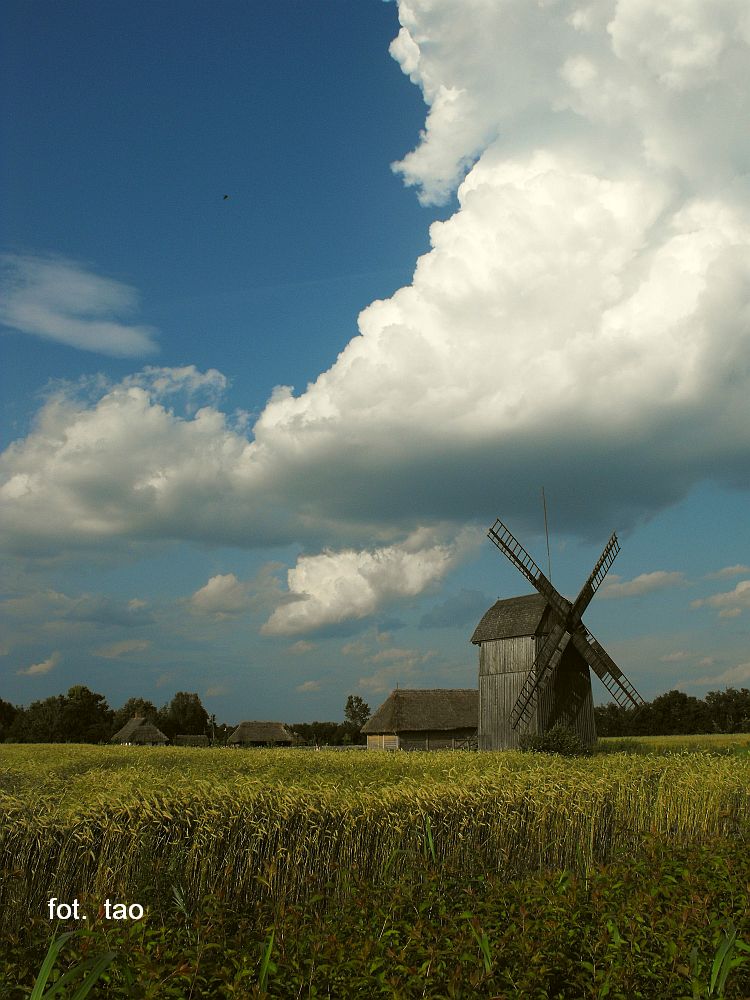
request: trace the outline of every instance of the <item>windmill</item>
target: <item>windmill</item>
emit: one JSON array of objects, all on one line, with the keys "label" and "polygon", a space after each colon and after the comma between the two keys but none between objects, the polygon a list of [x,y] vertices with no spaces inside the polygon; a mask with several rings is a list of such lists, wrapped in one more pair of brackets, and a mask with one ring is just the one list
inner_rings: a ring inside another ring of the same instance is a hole
[{"label": "windmill", "polygon": [[620,707],[640,707],[644,701],[600,643],[584,625],[581,618],[621,548],[614,532],[573,604],[560,594],[521,544],[499,519],[488,532],[488,537],[535,588],[537,594],[498,602],[484,614],[471,641],[480,646],[479,749],[494,749],[517,745],[520,734],[542,732],[557,723],[575,727],[585,742],[595,741],[595,731],[589,669],[594,671]]}]

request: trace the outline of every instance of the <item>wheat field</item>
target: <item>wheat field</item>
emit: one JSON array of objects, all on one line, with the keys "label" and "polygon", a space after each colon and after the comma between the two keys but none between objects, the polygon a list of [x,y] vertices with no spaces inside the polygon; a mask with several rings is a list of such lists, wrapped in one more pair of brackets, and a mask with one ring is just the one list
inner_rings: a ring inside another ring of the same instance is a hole
[{"label": "wheat field", "polygon": [[418,879],[428,866],[470,875],[502,871],[510,875],[546,868],[581,869],[638,850],[649,838],[676,844],[703,842],[716,837],[746,837],[750,826],[750,757],[688,753],[642,756],[615,753],[577,760],[523,753],[307,753],[298,751],[26,745],[4,745],[0,755],[0,911],[15,922],[42,913],[49,897],[77,898],[92,906],[107,896],[154,905],[177,890],[188,901],[209,894],[240,907],[261,899],[299,900],[310,894],[344,892],[352,875],[377,881],[389,874]]}]

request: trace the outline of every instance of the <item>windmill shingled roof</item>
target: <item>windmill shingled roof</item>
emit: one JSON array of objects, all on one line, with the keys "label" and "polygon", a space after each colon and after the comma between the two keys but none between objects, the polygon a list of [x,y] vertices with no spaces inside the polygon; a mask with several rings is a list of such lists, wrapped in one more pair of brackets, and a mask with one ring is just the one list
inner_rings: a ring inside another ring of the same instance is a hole
[{"label": "windmill shingled roof", "polygon": [[520,636],[532,636],[538,632],[547,604],[546,598],[539,594],[532,594],[498,601],[485,613],[477,626],[471,639],[471,643],[478,644],[483,642]]},{"label": "windmill shingled roof", "polygon": [[362,728],[361,732],[373,734],[415,731],[448,730],[463,728],[476,728],[478,724],[478,689],[430,689],[420,690],[396,689],[386,700]]}]

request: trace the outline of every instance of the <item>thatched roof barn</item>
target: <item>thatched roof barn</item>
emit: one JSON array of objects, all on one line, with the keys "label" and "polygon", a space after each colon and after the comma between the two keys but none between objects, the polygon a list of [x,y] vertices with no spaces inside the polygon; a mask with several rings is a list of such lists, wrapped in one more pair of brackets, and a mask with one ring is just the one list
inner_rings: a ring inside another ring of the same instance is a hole
[{"label": "thatched roof barn", "polygon": [[425,749],[445,749],[471,745],[476,740],[478,721],[478,692],[474,689],[432,689],[420,690],[398,689],[392,693],[363,727],[361,731],[366,734],[368,749]]},{"label": "thatched roof barn", "polygon": [[111,738],[109,742],[124,745],[165,745],[169,739],[152,723],[142,717],[133,717]]},{"label": "thatched roof barn", "polygon": [[281,722],[243,721],[235,729],[227,741],[228,745],[245,746],[290,745],[294,742],[293,736]]},{"label": "thatched roof barn", "polygon": [[209,747],[209,739],[207,735],[197,735],[181,734],[174,736],[172,742],[174,746],[197,747]]},{"label": "thatched roof barn", "polygon": [[540,734],[558,724],[575,727],[584,743],[592,744],[596,738],[589,667],[572,644],[566,646],[552,681],[540,690],[532,719],[516,728],[511,725],[511,712],[541,647],[551,630],[548,603],[541,594],[531,594],[498,601],[483,615],[470,641],[479,647],[479,749],[493,750],[517,747],[522,733]]}]

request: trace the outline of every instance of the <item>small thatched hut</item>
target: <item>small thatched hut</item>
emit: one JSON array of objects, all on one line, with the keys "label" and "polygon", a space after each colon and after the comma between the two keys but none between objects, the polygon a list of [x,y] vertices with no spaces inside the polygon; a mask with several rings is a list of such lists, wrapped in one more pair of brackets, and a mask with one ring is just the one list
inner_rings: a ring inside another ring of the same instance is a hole
[{"label": "small thatched hut", "polygon": [[476,740],[478,723],[478,691],[474,689],[438,689],[414,690],[396,689],[386,700],[364,726],[361,731],[366,734],[368,749],[405,750],[446,749],[472,745]]},{"label": "small thatched hut", "polygon": [[165,745],[169,739],[152,723],[142,717],[133,717],[111,738],[110,742],[125,745]]},{"label": "small thatched hut", "polygon": [[281,722],[243,721],[235,729],[227,741],[228,745],[241,746],[265,746],[290,745],[294,742],[294,738],[287,728]]}]

